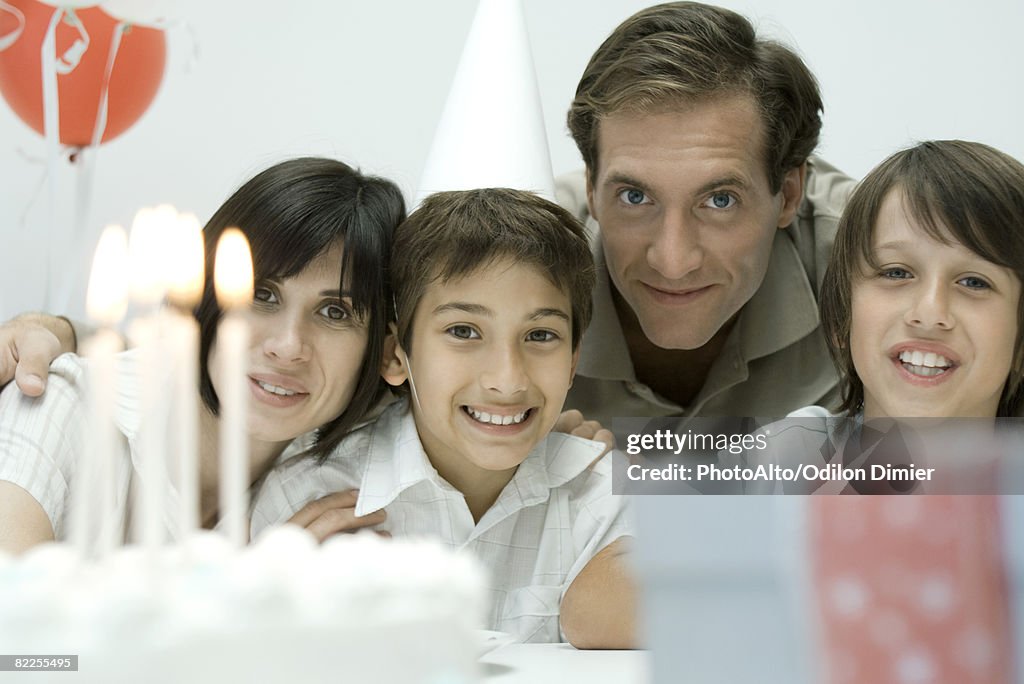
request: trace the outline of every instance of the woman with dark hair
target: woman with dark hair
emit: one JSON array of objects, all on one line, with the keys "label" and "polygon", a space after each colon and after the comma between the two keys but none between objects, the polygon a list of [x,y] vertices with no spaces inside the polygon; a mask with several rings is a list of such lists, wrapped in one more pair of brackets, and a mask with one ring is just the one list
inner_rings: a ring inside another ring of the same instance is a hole
[{"label": "woman with dark hair", "polygon": [[[393,229],[405,216],[403,195],[391,181],[364,175],[341,162],[320,158],[301,158],[277,164],[249,180],[220,207],[204,228],[208,281],[196,314],[200,328],[200,375],[197,388],[203,404],[200,423],[200,514],[203,525],[211,528],[218,518],[216,449],[219,428],[217,383],[210,373],[217,354],[217,325],[222,315],[212,291],[213,255],[220,233],[234,225],[244,231],[253,252],[254,292],[249,368],[250,407],[250,472],[255,482],[279,459],[298,452],[325,456],[382,398],[385,390],[377,371],[387,322],[387,265]],[[41,542],[65,537],[85,427],[85,381],[87,363],[72,354],[60,357],[50,369],[52,381],[44,397],[26,398],[13,384],[0,395],[0,549],[18,551]],[[140,424],[136,351],[121,353],[116,422],[121,437],[115,458],[117,505],[124,528],[129,514],[128,494],[138,473],[135,440]],[[382,522],[376,515],[359,521],[352,516],[332,521],[333,532]]]}]

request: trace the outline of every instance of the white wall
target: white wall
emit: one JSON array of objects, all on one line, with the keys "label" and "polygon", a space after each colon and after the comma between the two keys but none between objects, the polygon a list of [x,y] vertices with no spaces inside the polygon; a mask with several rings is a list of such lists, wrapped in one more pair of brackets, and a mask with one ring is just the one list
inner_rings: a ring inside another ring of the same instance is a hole
[{"label": "white wall", "polygon": [[[191,49],[186,31],[170,34],[171,55],[162,89],[147,114],[125,135],[100,148],[91,223],[95,230],[109,221],[128,225],[137,207],[168,201],[205,219],[228,194],[254,172],[282,158],[304,153],[330,155],[393,178],[412,196],[475,6],[474,0],[291,1],[179,0],[180,13],[196,36],[199,58],[190,72],[185,69]],[[1024,4],[1021,0],[979,0],[969,3],[928,0],[770,0],[739,2],[721,2],[753,18],[760,28],[796,47],[820,79],[827,109],[820,153],[857,178],[892,150],[919,139],[957,137],[988,142],[1024,160],[1024,136],[1021,132]],[[0,318],[44,305],[47,205],[45,188],[31,201],[44,173],[45,143],[0,102]],[[620,21],[648,3],[641,0],[524,0],[538,73],[556,174],[580,166],[579,156],[565,129],[564,113],[589,54]],[[74,202],[75,166],[61,162],[56,216],[70,226]],[[77,297],[63,310],[81,316],[84,279]]]}]

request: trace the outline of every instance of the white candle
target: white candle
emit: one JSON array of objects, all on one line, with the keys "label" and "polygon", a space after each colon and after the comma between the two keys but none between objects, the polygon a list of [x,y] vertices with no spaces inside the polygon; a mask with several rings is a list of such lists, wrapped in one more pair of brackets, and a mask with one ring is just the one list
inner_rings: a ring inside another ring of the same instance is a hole
[{"label": "white candle", "polygon": [[135,537],[153,552],[163,541],[165,500],[167,485],[166,453],[168,434],[167,418],[169,389],[165,384],[169,353],[164,342],[165,326],[159,309],[167,288],[166,269],[167,237],[177,216],[167,206],[156,209],[140,209],[134,220],[129,241],[129,253],[131,278],[130,295],[140,314],[130,324],[129,335],[138,348],[138,378],[140,398],[140,432],[137,445],[139,486],[134,488],[133,515]]},{"label": "white candle", "polygon": [[89,552],[90,539],[94,541],[94,553],[100,557],[107,555],[117,543],[113,533],[120,528],[113,519],[114,492],[113,481],[115,476],[113,458],[116,450],[117,436],[113,418],[116,396],[115,354],[123,348],[120,336],[114,329],[124,316],[127,303],[126,269],[127,265],[127,238],[121,226],[108,225],[102,233],[95,253],[87,291],[86,309],[90,320],[97,325],[97,332],[82,344],[82,352],[87,361],[88,413],[86,451],[80,466],[71,533],[76,547],[83,556]]},{"label": "white candle", "polygon": [[201,297],[204,278],[204,252],[201,226],[194,214],[179,214],[174,243],[173,265],[168,282],[168,300],[176,310],[171,313],[171,347],[175,357],[174,415],[177,462],[177,483],[179,498],[178,525],[179,537],[182,541],[193,531],[199,528],[199,479],[198,456],[199,444],[198,429],[198,361],[199,329],[191,313]]},{"label": "white candle", "polygon": [[224,527],[230,542],[238,547],[244,546],[248,537],[246,521],[248,504],[249,472],[248,459],[248,366],[250,330],[246,315],[252,301],[253,289],[253,268],[248,242],[238,229],[227,229],[221,236],[217,248],[214,270],[215,291],[219,305],[226,312],[218,328],[216,343],[218,362],[218,396],[220,404],[219,439],[220,454],[219,483],[219,506]]},{"label": "white candle", "polygon": [[167,285],[165,276],[164,255],[161,251],[162,243],[160,216],[156,209],[147,207],[139,210],[134,218],[129,238],[129,295],[134,304],[148,310],[144,310],[138,313],[150,314],[165,294]]}]

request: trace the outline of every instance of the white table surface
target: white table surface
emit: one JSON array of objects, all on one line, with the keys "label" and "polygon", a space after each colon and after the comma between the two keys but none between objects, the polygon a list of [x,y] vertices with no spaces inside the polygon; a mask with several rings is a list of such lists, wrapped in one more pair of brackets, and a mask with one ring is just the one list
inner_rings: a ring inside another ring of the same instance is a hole
[{"label": "white table surface", "polygon": [[622,651],[578,650],[567,644],[511,644],[492,651],[480,659],[483,681],[488,684],[645,684],[650,681],[650,653],[646,651]]}]

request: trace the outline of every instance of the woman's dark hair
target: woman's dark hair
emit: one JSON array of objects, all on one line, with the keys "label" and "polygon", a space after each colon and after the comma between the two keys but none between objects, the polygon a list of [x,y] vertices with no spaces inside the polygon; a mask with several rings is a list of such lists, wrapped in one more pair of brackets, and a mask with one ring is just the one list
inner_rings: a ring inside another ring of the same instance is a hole
[{"label": "woman's dark hair", "polygon": [[200,392],[203,402],[216,416],[220,403],[211,381],[208,359],[222,311],[217,304],[213,288],[214,256],[218,239],[227,227],[238,227],[246,235],[252,251],[255,282],[293,277],[339,241],[344,241],[339,289],[350,291],[355,315],[366,321],[368,341],[355,392],[342,414],[319,429],[311,454],[324,457],[380,399],[385,387],[379,376],[379,365],[388,317],[389,288],[386,277],[394,228],[405,216],[404,198],[396,185],[388,180],[363,174],[341,162],[325,158],[305,157],[279,163],[254,176],[225,201],[203,228],[206,251],[206,278],[204,294],[195,312],[200,328]]}]

